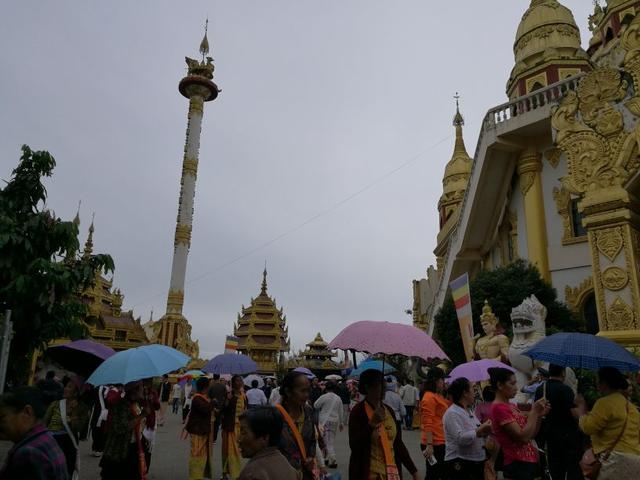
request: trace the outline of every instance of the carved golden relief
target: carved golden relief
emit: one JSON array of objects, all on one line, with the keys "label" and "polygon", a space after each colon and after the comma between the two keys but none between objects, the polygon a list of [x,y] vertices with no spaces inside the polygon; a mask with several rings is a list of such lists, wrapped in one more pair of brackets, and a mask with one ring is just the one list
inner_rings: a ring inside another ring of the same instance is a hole
[{"label": "carved golden relief", "polygon": [[191,173],[194,177],[197,175],[198,161],[197,159],[193,159],[185,158],[183,161],[183,175],[187,173]]},{"label": "carved golden relief", "polygon": [[595,231],[596,244],[598,251],[607,257],[610,261],[614,261],[623,247],[624,243],[621,226],[608,229]]},{"label": "carved golden relief", "polygon": [[560,149],[556,148],[552,148],[546,152],[546,158],[549,163],[553,168],[557,167],[560,161],[562,152]]},{"label": "carved golden relief", "polygon": [[636,328],[633,309],[618,296],[613,302],[609,308],[607,315],[607,328],[610,330],[631,330]]},{"label": "carved golden relief", "polygon": [[619,267],[615,266],[611,266],[602,271],[602,280],[603,284],[608,290],[617,291],[622,290],[628,283],[629,277],[626,271]]},{"label": "carved golden relief", "polygon": [[594,291],[593,277],[588,277],[576,287],[565,286],[565,301],[572,310],[578,313],[581,309],[587,296]]},{"label": "carved golden relief", "polygon": [[191,230],[192,230],[191,226],[185,225],[180,225],[180,224],[176,226],[174,245],[183,244],[189,247],[191,239]]},{"label": "carved golden relief", "polygon": [[[635,155],[631,155],[633,149],[637,153],[636,132],[624,132],[623,115],[619,109],[613,107],[627,95],[629,88],[620,71],[612,68],[598,68],[590,73],[581,80],[577,92],[569,92],[559,106],[553,111],[552,126],[557,132],[556,141],[558,146],[567,156],[568,175],[562,179],[563,185],[572,193],[580,195],[598,190],[622,185],[632,172],[637,169]],[[630,143],[629,137],[635,141]]]}]

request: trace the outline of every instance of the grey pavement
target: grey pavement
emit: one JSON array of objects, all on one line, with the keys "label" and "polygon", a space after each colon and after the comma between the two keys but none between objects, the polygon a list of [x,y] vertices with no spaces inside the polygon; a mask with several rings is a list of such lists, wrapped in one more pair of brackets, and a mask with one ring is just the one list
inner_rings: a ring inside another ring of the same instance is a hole
[{"label": "grey pavement", "polygon": [[[180,434],[182,429],[181,416],[169,412],[164,426],[159,427],[156,437],[156,442],[152,456],[149,480],[174,480],[187,479],[187,467],[189,448],[189,440],[180,440]],[[91,441],[81,442],[81,479],[100,479],[99,458],[91,457],[90,452]],[[341,473],[343,480],[348,479],[348,462],[349,458],[348,437],[346,429],[337,435],[336,448],[338,467],[337,471]],[[420,437],[420,431],[403,431],[403,438],[408,449],[421,474],[422,479],[424,476],[425,464],[419,449]],[[221,476],[221,456],[220,448],[221,440],[215,444],[214,455],[214,479],[218,480]],[[3,460],[10,445],[6,442],[0,442],[0,456]]]}]

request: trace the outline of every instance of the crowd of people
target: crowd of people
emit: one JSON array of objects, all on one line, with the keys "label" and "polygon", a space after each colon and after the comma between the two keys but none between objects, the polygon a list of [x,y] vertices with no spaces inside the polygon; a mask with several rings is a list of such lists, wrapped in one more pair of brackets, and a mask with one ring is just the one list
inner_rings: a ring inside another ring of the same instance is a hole
[{"label": "crowd of people", "polygon": [[[598,386],[601,396],[589,410],[585,399],[565,383],[565,368],[553,364],[541,372],[542,379],[530,388],[531,403],[515,403],[519,389],[513,371],[505,368],[489,369],[490,381],[477,385],[462,377],[449,382],[443,369],[431,368],[419,389],[407,380],[400,387],[395,378],[386,377],[378,370],[365,370],[356,382],[322,382],[301,372],[287,372],[279,386],[270,378],[262,387],[256,379],[247,388],[242,377],[235,375],[227,382],[218,375],[176,383],[164,376],[158,385],[149,379],[118,386],[90,388],[78,377],[66,377],[60,383],[50,371],[35,387],[20,387],[0,397],[0,436],[14,443],[0,472],[0,479],[73,479],[82,472],[77,446],[91,434],[91,451],[99,460],[102,480],[147,479],[158,427],[164,424],[169,413],[179,415],[182,408],[183,439],[189,440],[188,479],[214,478],[214,442],[221,440],[220,463],[223,479],[259,480],[310,480],[339,478],[335,436],[347,428],[350,453],[347,477],[354,480],[398,480],[407,475],[418,480],[419,474],[410,452],[419,448],[425,461],[426,480],[489,480],[499,478],[525,480],[540,478],[575,480],[584,478],[583,474],[597,468],[600,480],[634,478],[640,474],[640,413],[631,401],[628,379],[612,366],[598,370]],[[420,428],[420,445],[406,445],[402,432]]]}]

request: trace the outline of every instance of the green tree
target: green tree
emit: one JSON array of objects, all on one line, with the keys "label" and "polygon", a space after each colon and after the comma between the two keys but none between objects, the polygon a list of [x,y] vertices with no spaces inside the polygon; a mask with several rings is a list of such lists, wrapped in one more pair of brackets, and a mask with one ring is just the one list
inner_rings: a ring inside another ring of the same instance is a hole
[{"label": "green tree", "polygon": [[50,177],[55,166],[55,159],[46,151],[33,151],[25,144],[18,167],[13,171],[11,178],[0,192],[0,310],[12,310],[14,334],[11,346],[8,379],[16,381],[26,380],[32,351],[59,337],[82,338],[87,336],[87,330],[83,321],[87,314],[87,309],[77,294],[89,286],[99,271],[113,271],[114,266],[112,258],[107,254],[79,256],[78,226],[73,222],[62,220],[46,207],[47,192],[42,182],[43,177]]},{"label": "green tree", "polygon": [[[494,313],[498,318],[507,335],[512,336],[510,315],[512,308],[518,305],[527,297],[533,294],[548,310],[546,321],[547,335],[562,331],[584,331],[583,322],[564,304],[557,300],[557,293],[551,285],[542,279],[536,267],[523,260],[519,260],[504,267],[482,271],[470,282],[470,289],[475,333],[483,333],[479,320],[485,299],[489,301]],[[464,363],[465,359],[453,298],[449,295],[435,317],[437,335],[454,364]]]}]

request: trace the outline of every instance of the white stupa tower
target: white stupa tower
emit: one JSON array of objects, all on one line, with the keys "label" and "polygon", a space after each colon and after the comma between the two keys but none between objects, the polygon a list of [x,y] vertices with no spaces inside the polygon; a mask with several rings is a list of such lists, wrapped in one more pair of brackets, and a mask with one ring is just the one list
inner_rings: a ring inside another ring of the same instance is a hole
[{"label": "white stupa tower", "polygon": [[165,316],[150,326],[152,341],[173,347],[197,359],[199,352],[198,343],[191,340],[191,326],[183,314],[183,307],[188,254],[190,249],[194,207],[195,192],[199,155],[200,140],[204,103],[216,99],[219,92],[218,87],[212,82],[214,69],[213,60],[209,55],[209,47],[206,28],[200,47],[201,60],[196,60],[186,57],[188,68],[187,76],[179,82],[179,92],[189,100],[188,120],[182,168],[180,193],[174,241],[173,261]]}]

